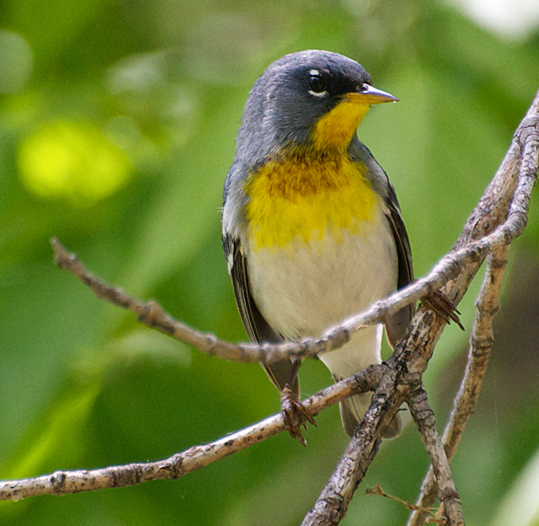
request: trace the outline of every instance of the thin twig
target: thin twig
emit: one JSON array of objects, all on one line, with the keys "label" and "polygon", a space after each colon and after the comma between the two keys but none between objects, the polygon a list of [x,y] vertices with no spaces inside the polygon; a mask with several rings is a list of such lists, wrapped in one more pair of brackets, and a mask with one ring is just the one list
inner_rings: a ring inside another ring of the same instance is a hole
[{"label": "thin twig", "polygon": [[[39,477],[0,482],[0,500],[12,500],[17,501],[28,497],[46,495],[62,495],[107,488],[131,486],[158,479],[176,479],[269,438],[286,430],[280,413],[258,423],[208,444],[191,447],[166,459],[154,462],[135,463],[93,470],[61,471]],[[328,407],[354,394],[375,390],[382,376],[383,365],[374,365],[321,391],[303,402],[307,410],[314,416]]]},{"label": "thin twig", "polygon": [[[365,312],[349,318],[339,325],[328,329],[321,338],[273,345],[233,344],[219,341],[215,336],[197,331],[173,319],[154,302],[143,302],[127,295],[120,289],[107,285],[91,274],[74,256],[67,253],[57,240],[51,240],[59,265],[68,270],[90,287],[97,296],[136,313],[144,323],[198,348],[208,354],[216,354],[224,358],[246,362],[279,360],[286,356],[308,357],[338,348],[348,341],[352,333],[364,326],[380,322],[406,305],[428,295],[445,283],[444,291],[455,304],[459,302],[487,254],[507,247],[525,228],[530,195],[537,178],[537,153],[539,145],[539,94],[526,117],[517,130],[513,143],[502,165],[466,224],[451,253],[440,261],[429,276],[378,302]],[[376,388],[371,405],[319,500],[303,524],[337,524],[346,512],[354,492],[376,454],[383,433],[395,415],[402,401],[410,392],[410,373],[423,373],[446,321],[422,304],[414,319],[408,337],[400,343],[386,365],[372,367],[326,389],[304,403],[311,413],[316,414],[326,406],[354,393]],[[43,477],[0,483],[0,498],[17,500],[31,495],[58,494],[135,484],[158,478],[177,478],[284,430],[281,416],[277,415],[251,427],[204,446],[196,446],[162,461],[111,467],[93,471],[59,472]],[[451,488],[450,472],[439,474],[442,488]],[[444,496],[446,505],[453,506],[455,498]],[[449,514],[459,520],[454,508]]]},{"label": "thin twig", "polygon": [[[474,412],[492,351],[494,341],[492,327],[493,319],[499,308],[499,296],[504,270],[507,263],[509,247],[504,247],[489,256],[484,280],[476,302],[477,312],[471,335],[467,366],[460,388],[455,398],[451,415],[443,434],[443,443],[449,461],[453,458],[469,418]],[[432,507],[437,497],[438,488],[431,465],[422,483],[420,495],[416,503],[418,508],[411,514],[407,526],[418,526],[424,523],[427,516],[423,509]]]},{"label": "thin twig", "polygon": [[340,459],[330,480],[320,495],[314,506],[305,517],[301,526],[333,526],[338,524],[346,513],[350,501],[354,493],[372,461],[377,453],[383,432],[394,416],[388,410],[386,393],[394,388],[396,369],[388,368],[373,396],[372,402],[361,424],[350,441],[343,455]]},{"label": "thin twig", "polygon": [[407,509],[411,511],[421,511],[428,515],[432,523],[433,522],[442,525],[446,525],[447,523],[446,519],[436,519],[435,514],[437,510],[434,508],[427,509],[425,508],[420,508],[416,505],[403,500],[393,495],[388,494],[383,491],[381,486],[382,485],[378,484],[372,488],[367,488],[365,491],[366,494],[370,496],[380,496],[394,501],[406,506]]},{"label": "thin twig", "polygon": [[[469,220],[457,243],[465,242],[466,237],[464,233],[474,237],[482,233],[481,221],[488,226],[494,221],[496,206],[501,209],[518,206],[524,207],[524,224],[527,217],[528,202],[533,188],[537,180],[539,140],[539,94],[537,94],[530,108],[515,133],[511,147],[496,175]],[[497,303],[507,257],[508,244],[498,249],[495,256],[491,256],[486,275],[477,302],[486,305],[477,314],[471,338],[467,369],[453,407],[450,419],[444,431],[443,440],[449,460],[453,457],[467,421],[475,408],[490,354],[493,341],[488,344],[489,338],[477,335],[491,333],[492,319],[497,308],[490,313],[486,302]],[[417,504],[423,507],[430,507],[435,502],[437,490],[431,467],[423,481]],[[406,526],[419,526],[424,524],[426,516],[422,512],[413,511]],[[511,203],[512,185],[516,188],[517,180],[514,176],[518,171],[520,175],[518,181],[520,189],[515,190],[515,198]]]},{"label": "thin twig", "polygon": [[414,386],[408,397],[407,401],[413,418],[419,430],[422,440],[431,459],[434,474],[437,482],[439,497],[443,506],[448,526],[465,526],[460,497],[452,477],[448,459],[435,425],[434,413],[428,403],[427,394],[423,387],[421,375],[414,375],[417,377],[411,380]]},{"label": "thin twig", "polygon": [[[451,253],[443,259],[429,275],[429,279],[439,268],[453,264],[459,267],[456,275],[441,289],[457,306],[482,263],[487,252],[509,244],[525,227],[530,195],[537,178],[537,149],[539,133],[539,92],[529,111],[517,130],[510,148],[503,162],[479,203],[468,219]],[[385,422],[394,417],[407,387],[402,381],[404,376],[402,372],[422,374],[426,368],[436,343],[444,327],[444,321],[422,305],[413,320],[408,337],[398,344],[392,357],[388,360],[389,370],[380,383],[363,423],[359,426],[346,451],[314,506],[304,519],[302,526],[337,524],[347,511],[349,502],[372,460],[382,436]],[[381,414],[378,406],[380,398],[386,398],[385,410]],[[368,440],[359,440],[365,434]]]},{"label": "thin twig", "polygon": [[[298,342],[289,341],[277,344],[265,343],[242,343],[236,344],[218,339],[215,335],[199,331],[172,317],[155,301],[143,301],[127,294],[120,288],[109,284],[97,277],[80,261],[75,253],[68,252],[58,239],[53,237],[50,241],[57,265],[72,274],[90,288],[97,297],[136,314],[139,321],[146,325],[194,347],[208,355],[214,355],[224,359],[246,363],[252,363],[262,361],[269,363],[288,357],[296,357],[305,358],[338,349],[349,341],[350,335],[363,327],[381,322],[407,305],[417,301],[437,290],[445,281],[458,273],[460,261],[453,257],[445,258],[442,265],[438,264],[428,276],[389,296],[372,304],[370,308],[357,315],[348,318],[341,323],[328,328],[320,338],[306,338]],[[471,254],[457,254],[457,258],[465,258]]]},{"label": "thin twig", "polygon": [[[288,357],[311,357],[340,348],[349,341],[351,334],[365,326],[382,322],[408,304],[419,301],[438,289],[447,282],[458,278],[467,262],[482,260],[488,252],[497,249],[505,243],[506,231],[501,231],[476,242],[471,242],[482,235],[490,233],[499,222],[499,213],[504,206],[508,206],[517,165],[520,158],[521,144],[529,142],[522,132],[528,127],[537,134],[537,96],[534,104],[519,127],[511,147],[495,177],[476,209],[476,216],[472,214],[452,251],[440,261],[428,275],[382,300],[375,302],[368,310],[348,318],[341,323],[327,329],[320,338],[307,338],[298,342],[285,342],[278,344],[234,344],[217,339],[215,335],[196,330],[170,316],[158,303],[153,301],[145,302],[127,295],[122,289],[110,285],[97,278],[80,262],[75,254],[69,253],[56,238],[50,239],[56,262],[60,267],[70,272],[88,286],[96,296],[135,313],[141,322],[187,344],[191,345],[208,355],[216,355],[225,359],[248,363],[264,360],[269,363]],[[533,172],[533,161],[529,167]],[[520,232],[525,225],[519,225]]]}]

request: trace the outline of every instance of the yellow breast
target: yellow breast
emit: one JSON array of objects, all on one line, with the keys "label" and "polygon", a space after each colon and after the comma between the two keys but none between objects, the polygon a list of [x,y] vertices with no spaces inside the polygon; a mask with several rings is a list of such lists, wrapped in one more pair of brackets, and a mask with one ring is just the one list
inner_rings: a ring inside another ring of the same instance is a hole
[{"label": "yellow breast", "polygon": [[366,168],[343,157],[336,159],[309,159],[302,156],[286,161],[270,161],[247,180],[245,191],[250,198],[246,210],[246,217],[249,223],[248,235],[254,249],[269,248],[284,248],[290,245],[292,241],[306,243],[314,239],[321,239],[325,235],[331,235],[334,240],[340,241],[344,231],[360,234],[363,224],[374,222],[376,217],[376,206],[379,199],[364,176]]}]

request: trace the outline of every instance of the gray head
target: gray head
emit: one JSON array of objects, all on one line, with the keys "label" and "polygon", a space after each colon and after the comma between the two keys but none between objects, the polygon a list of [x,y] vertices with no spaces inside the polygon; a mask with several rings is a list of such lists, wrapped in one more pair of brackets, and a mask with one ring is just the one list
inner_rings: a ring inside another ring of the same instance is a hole
[{"label": "gray head", "polygon": [[396,98],[371,86],[370,76],[360,64],[344,56],[326,51],[311,50],[289,54],[271,64],[259,78],[250,92],[243,114],[242,125],[238,131],[237,142],[236,160],[251,166],[288,148],[313,146],[313,132],[318,122],[343,102],[363,104],[364,110],[358,118],[350,120],[351,131],[350,141],[358,124],[370,104],[397,100]]}]

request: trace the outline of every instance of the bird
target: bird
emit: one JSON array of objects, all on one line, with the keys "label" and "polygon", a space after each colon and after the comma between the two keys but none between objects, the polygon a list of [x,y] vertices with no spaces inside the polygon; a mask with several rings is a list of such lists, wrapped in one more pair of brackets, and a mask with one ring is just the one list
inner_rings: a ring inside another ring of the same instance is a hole
[{"label": "bird", "polygon": [[[399,101],[396,97],[373,86],[369,75],[359,63],[338,53],[319,50],[306,50],[285,55],[268,66],[249,92],[237,136],[235,156],[224,185],[222,215],[222,241],[238,309],[249,339],[254,342],[280,342],[320,336],[326,329],[413,281],[413,267],[410,243],[395,191],[387,175],[369,150],[358,138],[356,131],[371,105]],[[392,347],[407,334],[415,306],[408,305],[379,324],[367,327],[353,334],[349,342],[339,349],[318,355],[336,382],[381,361],[381,342],[384,325],[388,341]],[[280,391],[283,412],[300,409],[298,369],[301,361],[287,358],[276,362],[260,362],[270,379]],[[340,403],[342,426],[351,437],[368,409],[372,394],[354,395]],[[315,422],[308,414],[295,420],[284,414],[290,434],[304,444],[300,426],[306,419]],[[386,438],[399,435],[401,424],[397,415],[385,431]]]}]

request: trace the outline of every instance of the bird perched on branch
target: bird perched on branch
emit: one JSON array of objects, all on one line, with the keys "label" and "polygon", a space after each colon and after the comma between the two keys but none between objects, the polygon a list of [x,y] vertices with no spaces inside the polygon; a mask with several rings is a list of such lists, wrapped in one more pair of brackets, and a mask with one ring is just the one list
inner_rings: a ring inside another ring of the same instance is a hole
[{"label": "bird perched on branch", "polygon": [[[223,214],[223,244],[239,310],[249,338],[256,342],[275,342],[319,336],[327,327],[367,308],[372,303],[413,280],[411,249],[395,192],[386,174],[370,152],[357,138],[356,129],[372,104],[398,101],[396,97],[372,86],[370,77],[360,64],[339,54],[323,51],[311,50],[286,55],[269,66],[256,82],[249,95],[237,137],[236,154],[225,183]],[[337,381],[381,360],[382,325],[361,329],[340,349],[319,356]],[[269,377],[281,392],[282,409],[291,435],[304,443],[300,427],[306,418],[314,422],[299,401],[298,362],[287,359],[274,363],[261,362]],[[343,427],[350,436],[361,421],[370,401],[370,393],[353,396],[340,404]],[[393,347],[406,333],[415,307],[409,305],[384,321],[387,337]],[[386,437],[399,434],[400,422],[397,416],[386,432]]]}]

